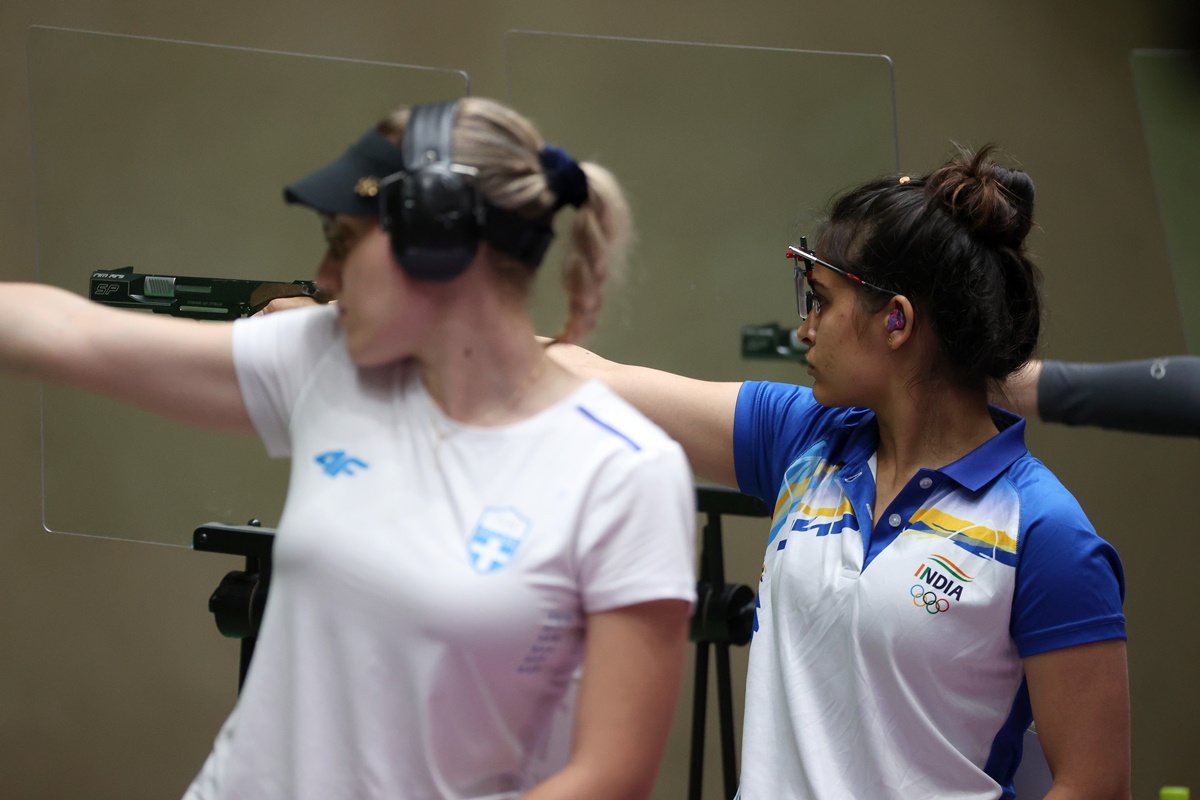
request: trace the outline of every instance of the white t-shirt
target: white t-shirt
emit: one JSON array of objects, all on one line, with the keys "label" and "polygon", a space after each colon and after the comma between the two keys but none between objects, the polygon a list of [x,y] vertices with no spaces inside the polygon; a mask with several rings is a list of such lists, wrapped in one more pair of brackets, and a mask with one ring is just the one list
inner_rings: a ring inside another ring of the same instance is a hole
[{"label": "white t-shirt", "polygon": [[456,424],[439,411],[409,364],[361,370],[348,359],[332,309],[318,307],[241,321],[235,325],[234,358],[247,408],[271,455],[293,457],[288,498],[278,528],[269,601],[243,693],[186,800],[279,800],[512,798],[528,788],[527,768],[582,656],[585,615],[661,598],[694,601],[694,499],[690,471],[680,446],[607,388],[593,381],[534,417],[503,427],[481,428]]}]

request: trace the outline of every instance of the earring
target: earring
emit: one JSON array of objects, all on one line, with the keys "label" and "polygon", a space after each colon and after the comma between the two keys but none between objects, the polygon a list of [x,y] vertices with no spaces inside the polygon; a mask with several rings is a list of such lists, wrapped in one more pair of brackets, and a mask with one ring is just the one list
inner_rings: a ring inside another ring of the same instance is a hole
[{"label": "earring", "polygon": [[906,326],[906,319],[902,310],[898,308],[894,308],[887,319],[887,331],[891,332],[899,330],[903,330]]}]

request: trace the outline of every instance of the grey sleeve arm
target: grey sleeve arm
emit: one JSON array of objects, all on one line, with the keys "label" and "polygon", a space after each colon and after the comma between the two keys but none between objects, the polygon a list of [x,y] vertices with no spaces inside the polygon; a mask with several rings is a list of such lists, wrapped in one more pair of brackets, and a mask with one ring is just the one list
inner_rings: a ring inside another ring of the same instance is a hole
[{"label": "grey sleeve arm", "polygon": [[1200,436],[1200,356],[1175,356],[1167,358],[1100,364],[1045,361],[1037,389],[1039,415],[1043,421],[1176,436]]}]

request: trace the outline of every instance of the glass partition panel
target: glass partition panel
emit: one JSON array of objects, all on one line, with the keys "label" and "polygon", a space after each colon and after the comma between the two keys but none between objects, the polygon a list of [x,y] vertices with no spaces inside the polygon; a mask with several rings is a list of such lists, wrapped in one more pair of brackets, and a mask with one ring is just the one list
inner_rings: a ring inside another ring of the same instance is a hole
[{"label": "glass partition panel", "polygon": [[[806,380],[794,360],[742,360],[742,327],[778,321],[785,330],[797,322],[791,264],[785,257],[785,246],[813,232],[813,213],[841,189],[898,168],[892,64],[885,56],[660,42],[513,31],[506,36],[506,67],[511,103],[536,121],[547,140],[563,145],[581,160],[594,160],[612,170],[629,194],[638,233],[628,281],[610,293],[600,329],[587,343],[605,355],[709,379]],[[553,335],[565,317],[565,296],[557,286],[562,243],[547,258],[534,309],[541,331]]]},{"label": "glass partition panel", "polygon": [[[38,279],[84,295],[92,271],[127,267],[153,274],[287,281],[312,278],[324,247],[315,216],[282,203],[282,186],[337,156],[368,127],[399,105],[464,96],[468,90],[467,75],[457,71],[306,56],[48,28],[32,28],[28,48],[37,204]],[[287,480],[286,462],[268,460],[256,438],[205,433],[73,390],[46,386],[43,396],[43,459],[44,523],[46,530],[187,545],[195,526],[212,521],[241,525],[257,517],[268,527],[277,524]]]},{"label": "glass partition panel", "polygon": [[1200,216],[1200,200],[1195,192],[1200,180],[1200,79],[1195,66],[1195,54],[1168,51],[1136,50],[1131,55],[1132,70],[1171,268],[1177,292],[1187,345],[1192,354],[1200,355],[1200,226],[1195,222]]}]

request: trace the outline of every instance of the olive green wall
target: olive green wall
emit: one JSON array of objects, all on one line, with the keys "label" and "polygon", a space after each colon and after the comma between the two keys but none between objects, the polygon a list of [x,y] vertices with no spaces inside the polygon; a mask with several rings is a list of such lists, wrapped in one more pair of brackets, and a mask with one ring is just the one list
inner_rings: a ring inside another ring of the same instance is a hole
[{"label": "olive green wall", "polygon": [[[974,145],[995,140],[1019,158],[1038,183],[1040,228],[1031,243],[1045,271],[1049,316],[1043,351],[1052,358],[1105,360],[1182,352],[1184,343],[1129,65],[1130,49],[1172,44],[1155,6],[1144,2],[1098,3],[964,2],[810,4],[788,0],[730,3],[441,0],[437,2],[236,3],[225,0],[186,4],[121,0],[3,0],[0,17],[0,280],[35,278],[34,194],[25,61],[26,28],[36,24],[274,50],[454,68],[470,73],[473,94],[505,96],[502,34],[513,29],[881,54],[894,59],[902,169],[920,172],[942,161],[952,139]],[[39,387],[0,378],[0,439],[7,454],[0,471],[0,694],[0,796],[7,798],[157,798],[178,796],[196,770],[234,697],[237,645],[219,637],[205,608],[208,593],[237,560],[178,548],[49,534],[41,529]],[[1200,607],[1183,550],[1196,534],[1186,512],[1200,469],[1200,447],[1185,441],[1033,425],[1029,443],[1076,494],[1103,534],[1119,548],[1126,566],[1134,724],[1135,796],[1146,798],[1162,783],[1200,784],[1200,687],[1194,679],[1200,648],[1195,619]],[[760,562],[761,534],[754,525],[738,524],[726,531],[731,578],[752,584]],[[682,797],[687,765],[686,713],[681,713],[656,798]],[[707,797],[717,798],[715,759],[711,758]],[[697,125],[722,109],[696,108]],[[735,674],[742,675],[745,651],[735,653]],[[674,327],[648,335],[686,336]],[[703,371],[704,353],[695,353],[696,371]]]}]

